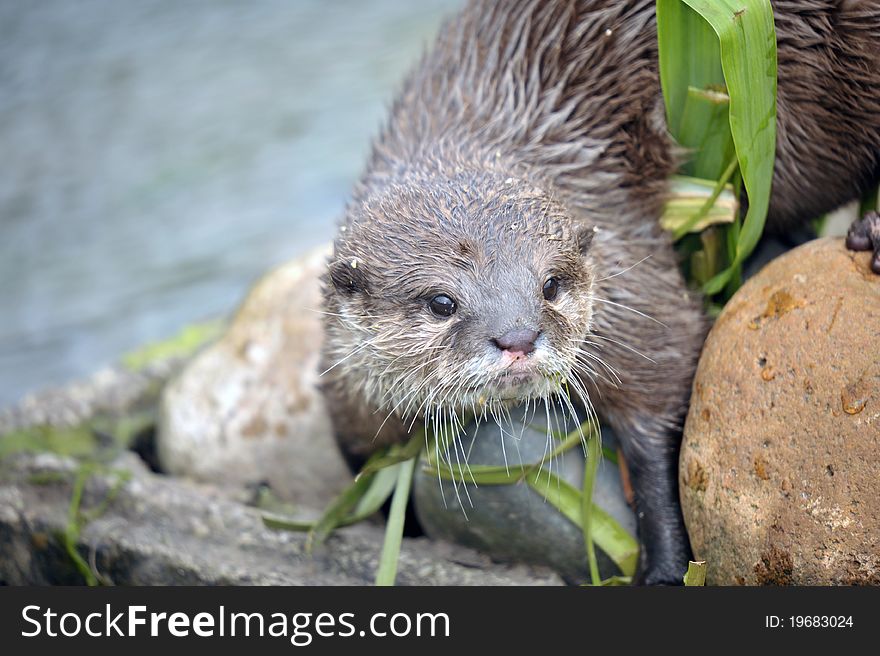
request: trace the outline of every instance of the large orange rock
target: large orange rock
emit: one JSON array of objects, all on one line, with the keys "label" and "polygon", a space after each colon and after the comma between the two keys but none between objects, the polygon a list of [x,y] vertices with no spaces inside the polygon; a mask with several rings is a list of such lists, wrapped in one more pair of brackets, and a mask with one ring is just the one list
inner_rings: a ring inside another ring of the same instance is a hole
[{"label": "large orange rock", "polygon": [[680,464],[681,497],[686,521],[696,557],[709,561],[709,584],[880,584],[880,277],[869,272],[869,253],[848,253],[841,240],[824,239],[810,242],[774,260],[737,292],[719,317],[706,342],[694,382],[692,400],[686,424]]}]

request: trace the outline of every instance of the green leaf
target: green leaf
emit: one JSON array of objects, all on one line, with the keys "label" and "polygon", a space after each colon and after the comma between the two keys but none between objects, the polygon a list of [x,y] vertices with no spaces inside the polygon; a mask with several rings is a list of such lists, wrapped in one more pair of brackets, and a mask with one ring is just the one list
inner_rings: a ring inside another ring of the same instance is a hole
[{"label": "green leaf", "polygon": [[[605,552],[625,575],[634,575],[638,556],[638,542],[606,512],[597,505],[592,504],[591,516],[591,533],[593,541]],[[544,470],[538,470],[526,479],[529,485],[578,527],[583,528],[582,517],[582,493],[567,482]]]},{"label": "green leaf", "polygon": [[307,552],[311,550],[325,541],[328,536],[338,527],[345,524],[349,514],[365,495],[372,482],[374,474],[358,476],[352,484],[335,499],[310,531],[306,544]]},{"label": "green leaf", "polygon": [[395,488],[390,510],[378,569],[375,582],[377,586],[393,586],[396,578],[397,567],[404,526],[406,510],[410,492],[416,461],[415,457],[404,463],[400,464]]},{"label": "green leaf", "polygon": [[707,294],[717,294],[736,273],[738,267],[753,250],[762,234],[769,204],[776,143],[776,114],[777,62],[776,39],[772,8],[768,0],[682,0],[709,23],[719,39],[722,66],[730,100],[729,121],[743,182],[749,201],[749,208],[737,240],[734,260],[731,265],[708,282],[704,288]]},{"label": "green leaf", "polygon": [[264,527],[276,530],[283,530],[295,532],[302,532],[311,531],[317,524],[317,520],[299,520],[271,513],[264,513],[261,517]]},{"label": "green leaf", "polygon": [[384,468],[375,473],[372,482],[355,508],[351,523],[357,522],[370,516],[379,510],[395,489],[400,464]]},{"label": "green leaf", "polygon": [[[706,90],[717,88],[724,84],[724,76],[721,64],[718,40],[707,23],[679,0],[657,0],[656,11],[660,76],[666,110],[668,129],[682,145],[693,148],[700,144],[681,139],[684,117],[688,109],[687,105],[696,98],[689,96],[691,89]],[[704,177],[716,177],[714,172]]]},{"label": "green leaf", "polygon": [[[395,465],[380,470],[373,475],[368,487],[363,492],[356,505],[353,513],[338,520],[333,529],[350,525],[360,522],[376,513],[392,493],[397,480],[399,465]],[[286,517],[273,513],[264,513],[262,517],[263,523],[267,528],[297,532],[311,531],[316,528],[321,520],[298,520],[294,518]]]},{"label": "green leaf", "polygon": [[[732,186],[726,181],[733,172],[729,166],[718,181],[707,180],[683,176],[673,176],[670,193],[665,205],[663,214],[660,219],[661,228],[674,233],[674,239],[679,239],[689,232],[699,232],[712,225],[733,223],[738,215],[740,207]],[[734,169],[738,163],[734,157],[730,163]]]},{"label": "green leaf", "polygon": [[632,577],[628,576],[613,576],[608,578],[601,581],[601,586],[605,587],[624,586],[630,586],[632,582]]},{"label": "green leaf", "polygon": [[[733,159],[730,144],[734,147],[738,168],[750,203],[744,222],[731,227],[727,233],[731,247],[726,262],[706,256],[697,265],[703,275],[703,291],[711,296],[725,289],[728,296],[738,285],[742,262],[753,250],[762,234],[769,204],[776,140],[776,76],[777,68],[776,37],[770,0],[656,0],[660,75],[670,132],[684,146],[693,151],[693,157],[683,166],[683,171],[702,178],[720,179],[725,165]],[[728,127],[725,135],[724,117],[726,111]]]},{"label": "green leaf", "polygon": [[619,465],[617,452],[607,447],[602,446],[602,451],[603,457],[608,460],[615,465]]},{"label": "green leaf", "polygon": [[678,135],[679,143],[692,150],[691,155],[683,167],[684,172],[699,177],[716,177],[730,159],[736,156],[729,126],[729,99],[726,93],[713,87],[700,89],[689,85],[680,131]]},{"label": "green leaf", "polygon": [[359,473],[358,476],[368,475],[380,470],[412,459],[420,453],[425,444],[425,430],[422,428],[417,430],[406,444],[402,445],[392,445],[385,454],[371,457]]}]

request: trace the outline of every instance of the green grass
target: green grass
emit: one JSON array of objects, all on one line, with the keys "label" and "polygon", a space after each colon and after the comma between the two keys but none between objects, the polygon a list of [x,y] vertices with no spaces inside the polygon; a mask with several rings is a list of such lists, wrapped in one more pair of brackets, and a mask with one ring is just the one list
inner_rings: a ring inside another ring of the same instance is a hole
[{"label": "green grass", "polygon": [[176,335],[168,339],[149,344],[122,356],[122,365],[132,371],[141,371],[154,362],[162,361],[174,358],[184,358],[192,355],[206,344],[220,336],[225,323],[221,321],[207,321],[186,326]]},{"label": "green grass", "polygon": [[62,456],[79,457],[87,456],[95,452],[98,448],[98,441],[94,431],[90,426],[84,424],[68,428],[40,425],[13,431],[0,436],[0,459],[7,457],[16,453],[32,453],[51,452]]},{"label": "green grass", "polygon": [[[95,463],[84,463],[78,468],[68,511],[68,520],[61,538],[66,552],[88,586],[94,586],[107,583],[93,568],[79,552],[77,545],[80,535],[89,522],[93,521],[105,513],[121,489],[131,478],[131,473],[126,470],[107,469]],[[86,484],[91,477],[100,474],[112,475],[115,480],[100,503],[91,510],[82,509],[82,500]]]},{"label": "green grass", "polygon": [[376,586],[393,586],[395,582],[399,555],[402,541],[406,511],[413,479],[417,457],[394,466],[399,469],[386,528],[385,539],[382,547],[376,579]]},{"label": "green grass", "polygon": [[[585,557],[589,566],[593,585],[609,584],[599,580],[594,544],[599,546],[616,564],[625,577],[631,577],[635,571],[638,555],[638,542],[606,512],[591,501],[598,461],[603,455],[598,432],[592,424],[586,423],[564,437],[544,460],[549,461],[564,452],[581,445],[585,436],[587,449],[587,462],[583,489],[579,490],[535,463],[511,470],[507,467],[487,465],[453,466],[434,460],[433,437],[420,428],[405,445],[393,446],[374,455],[349,487],[327,509],[318,521],[303,521],[266,514],[262,517],[265,525],[274,529],[310,532],[306,543],[310,549],[321,543],[336,529],[363,520],[377,511],[393,493],[376,581],[377,585],[392,585],[395,579],[405,513],[414,471],[421,456],[422,465],[429,476],[446,480],[467,481],[477,485],[508,485],[524,483],[570,521],[582,530],[587,547]],[[427,440],[429,447],[423,451]]]},{"label": "green grass", "polygon": [[660,75],[669,129],[673,137],[691,153],[681,173],[715,183],[720,190],[731,180],[734,192],[744,189],[749,201],[746,215],[723,225],[712,223],[698,236],[681,226],[694,228],[704,216],[712,213],[712,203],[702,207],[672,231],[686,260],[685,275],[717,303],[726,300],[740,285],[742,263],[755,248],[762,234],[769,204],[776,140],[776,41],[772,9],[769,0],[657,0],[657,16]]}]

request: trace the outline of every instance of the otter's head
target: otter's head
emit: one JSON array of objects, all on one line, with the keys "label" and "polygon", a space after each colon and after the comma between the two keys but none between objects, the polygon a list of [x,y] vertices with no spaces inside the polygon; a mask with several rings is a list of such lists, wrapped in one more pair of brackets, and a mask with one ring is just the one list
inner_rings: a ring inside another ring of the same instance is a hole
[{"label": "otter's head", "polygon": [[404,419],[436,415],[438,409],[486,410],[508,402],[545,398],[560,392],[577,368],[577,356],[593,316],[591,248],[592,228],[574,223],[548,194],[527,181],[486,173],[458,172],[450,175],[409,176],[388,185],[350,207],[335,244],[326,287],[328,338],[324,362],[350,385],[359,386],[371,403],[386,413],[394,412]]}]

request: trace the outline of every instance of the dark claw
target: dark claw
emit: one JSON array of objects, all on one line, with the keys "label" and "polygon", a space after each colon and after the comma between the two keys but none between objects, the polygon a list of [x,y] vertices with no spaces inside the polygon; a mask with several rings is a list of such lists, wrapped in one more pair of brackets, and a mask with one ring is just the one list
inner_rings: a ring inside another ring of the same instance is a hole
[{"label": "dark claw", "polygon": [[873,256],[871,260],[871,270],[875,273],[880,274],[880,215],[876,212],[868,212],[861,218],[854,221],[847,234],[846,241],[846,248],[855,251],[873,251]]}]

